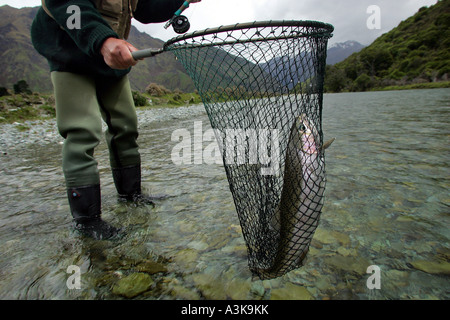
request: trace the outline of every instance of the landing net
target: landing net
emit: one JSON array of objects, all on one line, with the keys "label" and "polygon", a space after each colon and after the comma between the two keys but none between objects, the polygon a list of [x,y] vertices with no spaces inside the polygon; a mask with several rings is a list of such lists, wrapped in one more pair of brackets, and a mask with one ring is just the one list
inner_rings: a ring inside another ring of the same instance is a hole
[{"label": "landing net", "polygon": [[331,25],[310,21],[268,21],[225,26],[184,35],[168,41],[164,50],[173,52],[182,63],[193,80],[203,102],[220,147],[225,169],[248,251],[249,267],[254,276],[264,279],[279,277],[302,264],[319,221],[325,185],[325,167],[322,125],[322,103],[327,44],[333,30]]}]

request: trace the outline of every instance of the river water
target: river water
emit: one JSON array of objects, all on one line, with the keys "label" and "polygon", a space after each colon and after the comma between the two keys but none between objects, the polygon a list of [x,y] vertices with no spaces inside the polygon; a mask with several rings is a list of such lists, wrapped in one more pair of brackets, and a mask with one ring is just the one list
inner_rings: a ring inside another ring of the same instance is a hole
[{"label": "river water", "polygon": [[[158,110],[139,110],[144,191],[159,197],[154,208],[118,202],[110,173],[106,144],[102,142],[96,151],[102,182],[103,218],[115,225],[124,227],[124,236],[115,240],[94,241],[80,237],[72,228],[60,165],[61,138],[32,141],[26,135],[15,143],[0,147],[0,299],[120,299],[128,297],[141,299],[450,299],[450,279],[449,217],[450,209],[450,89],[330,94],[324,96],[323,124],[325,139],[337,138],[326,154],[328,180],[321,220],[304,266],[280,278],[264,281],[252,279],[247,263],[247,251],[223,166],[216,164],[193,164],[182,164],[175,165],[170,156],[176,143],[170,139],[176,129],[186,129],[194,136],[200,122],[204,133],[210,126],[203,106]],[[120,289],[133,275],[139,275],[141,280],[129,285],[138,291],[131,293]],[[80,289],[72,288],[70,280],[79,275]],[[15,128],[5,125],[0,128],[2,136]],[[71,274],[68,266],[78,266],[81,274]],[[212,142],[204,141],[204,148]]]}]

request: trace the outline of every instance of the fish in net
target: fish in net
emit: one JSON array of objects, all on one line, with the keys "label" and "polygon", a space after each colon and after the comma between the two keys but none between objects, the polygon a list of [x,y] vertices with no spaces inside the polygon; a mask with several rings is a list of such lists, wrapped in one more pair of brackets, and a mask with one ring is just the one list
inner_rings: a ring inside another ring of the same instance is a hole
[{"label": "fish in net", "polygon": [[270,279],[278,277],[302,265],[320,218],[325,190],[325,150],[328,144],[323,142],[322,121],[323,86],[326,61],[327,42],[332,35],[333,27],[328,24],[312,21],[270,21],[248,23],[209,29],[176,37],[165,43],[164,51],[171,51],[181,62],[193,80],[203,102],[220,147],[226,173],[248,252],[248,264],[253,275],[261,279]]}]

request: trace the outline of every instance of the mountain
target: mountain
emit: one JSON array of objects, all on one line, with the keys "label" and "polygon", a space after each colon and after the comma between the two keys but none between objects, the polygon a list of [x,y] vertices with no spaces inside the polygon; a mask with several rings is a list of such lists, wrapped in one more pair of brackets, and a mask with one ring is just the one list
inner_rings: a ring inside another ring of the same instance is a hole
[{"label": "mountain", "polygon": [[310,78],[311,74],[310,70],[314,70],[313,66],[307,62],[312,62],[311,55],[309,52],[303,52],[293,57],[285,56],[280,57],[276,57],[272,59],[267,62],[260,65],[262,69],[266,72],[270,74],[275,78],[281,86],[286,87],[290,90],[294,88],[299,82],[303,82]]},{"label": "mountain", "polygon": [[413,16],[403,21],[395,28],[376,39],[371,45],[352,55],[343,61],[333,66],[327,66],[325,82],[325,90],[329,92],[352,91],[362,91],[391,86],[448,81],[450,70],[450,0],[440,0],[435,5],[428,7],[423,7]]},{"label": "mountain", "polygon": [[327,51],[327,65],[333,65],[340,62],[344,60],[354,53],[361,51],[365,46],[356,41],[350,41],[352,40],[341,43],[337,43],[329,47]]},{"label": "mountain", "polygon": [[[314,69],[312,65],[308,64],[308,61],[312,61],[310,56],[311,54],[307,52],[304,52],[294,57],[283,56],[274,58],[265,63],[261,64],[262,69],[269,73],[278,80],[280,84],[290,89],[294,88],[299,82],[303,82],[309,79],[311,76],[310,70]],[[359,51],[365,47],[365,46],[356,41],[347,41],[343,43],[337,43],[328,48],[327,53],[327,65],[333,65],[344,60],[354,53]]]},{"label": "mountain", "polygon": [[[32,21],[39,7],[17,9],[6,5],[0,7],[0,87],[12,88],[13,84],[22,79],[26,80],[32,90],[40,92],[52,92],[52,86],[47,61],[35,51],[31,43],[30,29]],[[154,57],[145,59],[132,69],[129,77],[132,88],[142,92],[149,83],[153,82],[163,85],[171,90],[178,89],[187,92],[194,92],[194,85],[181,64],[177,61],[172,53],[163,53]],[[128,41],[138,48],[161,48],[164,42],[139,31],[133,26]]]},{"label": "mountain", "polygon": [[25,79],[30,84],[32,89],[51,89],[51,84],[48,69],[48,65],[45,59],[35,52],[30,39],[30,28],[32,20],[37,12],[37,8],[16,9],[6,5],[0,8],[0,86],[12,88],[13,84],[20,80]]}]

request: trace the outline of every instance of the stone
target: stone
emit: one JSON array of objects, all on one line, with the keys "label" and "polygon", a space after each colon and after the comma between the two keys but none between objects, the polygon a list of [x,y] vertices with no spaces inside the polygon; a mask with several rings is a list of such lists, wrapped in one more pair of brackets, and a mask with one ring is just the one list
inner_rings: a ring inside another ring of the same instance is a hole
[{"label": "stone", "polygon": [[216,277],[212,275],[208,274],[194,274],[193,278],[196,288],[201,292],[203,297],[209,300],[223,300],[227,299],[227,297],[223,283]]},{"label": "stone", "polygon": [[139,272],[143,272],[151,274],[162,273],[167,272],[167,270],[166,266],[160,263],[153,261],[145,261],[136,266],[136,268]]},{"label": "stone", "polygon": [[233,254],[234,256],[241,257],[247,257],[247,249],[246,245],[230,245],[222,248],[221,251],[228,254]]},{"label": "stone", "polygon": [[229,234],[223,233],[219,233],[214,235],[213,235],[209,241],[208,241],[210,249],[218,249],[222,248],[230,242],[231,238]]},{"label": "stone", "polygon": [[309,247],[313,247],[318,249],[322,249],[323,247],[323,246],[320,242],[313,238],[311,242],[311,246]]},{"label": "stone", "polygon": [[391,270],[383,271],[382,269],[382,277],[388,281],[382,281],[381,286],[382,284],[382,289],[387,289],[390,291],[395,292],[400,287],[407,287],[410,283],[410,272],[403,271],[393,269],[395,270]]},{"label": "stone", "polygon": [[189,247],[195,250],[200,251],[206,250],[208,248],[208,244],[202,241],[191,241],[188,245]]},{"label": "stone", "polygon": [[333,290],[335,291],[335,287],[331,284],[331,280],[330,277],[326,276],[323,276],[319,278],[314,284],[317,289],[324,292],[328,290],[328,291]]},{"label": "stone", "polygon": [[249,294],[251,290],[251,283],[250,281],[234,279],[229,282],[226,288],[226,295],[232,299],[233,300],[247,300],[249,296]]},{"label": "stone", "polygon": [[153,282],[152,278],[148,274],[142,273],[133,273],[119,280],[113,288],[112,292],[117,295],[123,296],[127,298],[132,298],[137,296],[149,290]]},{"label": "stone", "polygon": [[180,285],[174,285],[171,289],[171,295],[176,298],[178,299],[189,300],[198,300],[201,298],[199,294],[194,290],[186,288]]},{"label": "stone", "polygon": [[261,297],[263,297],[265,293],[265,289],[263,283],[263,281],[254,281],[256,282],[252,282],[250,290],[250,292],[256,296]]},{"label": "stone", "polygon": [[417,261],[411,262],[411,264],[414,268],[430,274],[437,274],[450,275],[450,263],[448,262],[439,262],[431,261],[419,260]]},{"label": "stone", "polygon": [[357,251],[354,249],[350,249],[342,247],[339,247],[337,250],[338,254],[339,254],[345,257],[348,256],[355,256],[357,255]]},{"label": "stone", "polygon": [[173,258],[174,262],[182,267],[188,268],[193,266],[197,264],[197,262],[199,255],[198,251],[190,248],[186,248],[177,252]]},{"label": "stone", "polygon": [[343,256],[337,255],[324,259],[324,263],[342,271],[349,273],[355,273],[359,275],[366,275],[367,267],[371,265],[368,261],[363,258],[359,257],[353,257],[349,256],[345,257]]},{"label": "stone", "polygon": [[441,256],[446,260],[450,260],[450,249],[446,248],[438,248],[437,247],[436,252],[439,255],[437,256]]},{"label": "stone", "polygon": [[410,216],[404,215],[399,215],[401,216],[397,217],[396,221],[399,222],[410,222],[415,221],[415,218]]},{"label": "stone", "polygon": [[327,230],[323,229],[317,229],[314,235],[313,239],[314,239],[324,244],[334,244],[338,243],[344,246],[348,246],[350,243],[350,239],[348,235],[340,232]]},{"label": "stone", "polygon": [[274,288],[271,292],[270,300],[313,300],[314,298],[306,288],[301,286],[295,285],[291,283],[287,283],[284,287],[275,289]]}]

